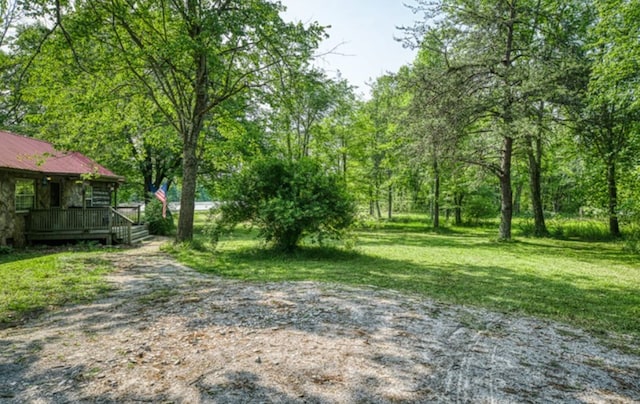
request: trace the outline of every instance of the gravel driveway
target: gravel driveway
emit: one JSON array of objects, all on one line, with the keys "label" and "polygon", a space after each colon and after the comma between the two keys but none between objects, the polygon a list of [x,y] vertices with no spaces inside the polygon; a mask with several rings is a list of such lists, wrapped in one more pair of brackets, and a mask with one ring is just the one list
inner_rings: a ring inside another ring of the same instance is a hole
[{"label": "gravel driveway", "polygon": [[248,283],[202,275],[181,265],[158,250],[159,240],[109,257],[118,268],[109,278],[115,289],[110,294],[90,304],[65,307],[19,327],[0,330],[0,403],[103,403],[164,402],[187,403],[385,403],[406,402],[505,403],[518,402],[640,403],[640,358],[605,347],[584,332],[562,324],[449,305],[389,291],[313,283]]}]

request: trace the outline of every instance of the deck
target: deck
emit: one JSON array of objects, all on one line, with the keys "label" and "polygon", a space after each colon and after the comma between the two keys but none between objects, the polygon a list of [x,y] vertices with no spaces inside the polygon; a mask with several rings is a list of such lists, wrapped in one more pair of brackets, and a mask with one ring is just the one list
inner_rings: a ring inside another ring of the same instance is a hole
[{"label": "deck", "polygon": [[89,240],[102,240],[108,245],[115,243],[132,244],[148,236],[145,225],[141,221],[140,207],[96,207],[94,208],[76,208],[64,209],[32,210],[27,217],[26,228],[27,241]]}]

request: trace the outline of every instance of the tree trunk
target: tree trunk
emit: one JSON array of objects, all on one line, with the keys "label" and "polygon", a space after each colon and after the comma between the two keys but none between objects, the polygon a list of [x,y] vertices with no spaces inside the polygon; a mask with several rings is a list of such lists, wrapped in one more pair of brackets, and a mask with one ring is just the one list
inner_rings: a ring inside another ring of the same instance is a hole
[{"label": "tree trunk", "polygon": [[543,208],[541,186],[542,142],[539,136],[534,139],[531,135],[527,135],[525,139],[526,141],[526,149],[528,160],[528,167],[530,187],[532,208],[534,219],[534,237],[542,237],[548,234],[546,227]]},{"label": "tree trunk", "polygon": [[388,187],[388,219],[392,219],[393,213],[393,187],[394,186],[390,185]]},{"label": "tree trunk", "polygon": [[455,224],[458,226],[462,225],[462,204],[464,196],[464,195],[460,193],[461,194],[455,194],[454,196],[455,208],[454,207],[455,215]]},{"label": "tree trunk", "polygon": [[180,210],[177,234],[177,242],[189,241],[193,239],[193,227],[195,207],[196,182],[197,172],[197,164],[196,149],[195,145],[189,147],[185,144],[183,152],[183,173],[182,190],[180,204]]},{"label": "tree trunk", "polygon": [[529,165],[528,166],[530,181],[531,200],[532,204],[532,210],[534,217],[534,236],[541,237],[548,235],[545,222],[541,188],[542,158],[543,153],[542,148],[543,122],[544,102],[540,102],[537,112],[537,121],[538,133],[535,139],[529,135],[526,136],[526,146]]},{"label": "tree trunk", "polygon": [[347,184],[347,157],[347,153],[342,153],[341,159],[342,159],[343,178],[345,184]]},{"label": "tree trunk", "polygon": [[499,238],[502,240],[510,240],[512,236],[511,234],[513,210],[513,206],[511,176],[511,169],[513,149],[513,138],[504,136],[501,166],[501,172],[499,176],[501,193],[501,214],[499,232]]},{"label": "tree trunk", "polygon": [[609,200],[608,204],[609,224],[609,232],[612,237],[618,237],[621,235],[617,213],[618,206],[617,205],[617,192],[616,169],[616,165],[614,159],[609,159],[607,162],[607,172],[608,194]]},{"label": "tree trunk", "polygon": [[[150,192],[152,188],[152,185],[155,185],[153,179],[153,165],[152,156],[153,154],[148,147],[145,150],[145,154],[143,159],[139,165],[143,178],[144,184],[143,196],[145,204],[149,203],[151,199]],[[136,147],[133,147],[134,152]],[[131,142],[133,146],[133,141],[131,141]]]},{"label": "tree trunk", "polygon": [[[181,123],[183,143],[183,168],[182,189],[180,205],[180,211],[176,241],[181,242],[193,240],[193,229],[196,193],[196,185],[198,169],[198,162],[197,153],[198,141],[204,125],[205,115],[209,106],[209,99],[207,86],[209,81],[206,52],[202,49],[196,48],[193,53],[193,61],[195,69],[195,79],[193,85],[193,90],[195,97],[191,113],[187,115],[190,119],[186,122]],[[200,39],[202,29],[197,19],[198,13],[198,1],[191,0],[187,2],[189,12],[193,19],[189,27],[189,36],[196,41]]]},{"label": "tree trunk", "polygon": [[440,226],[440,174],[437,160],[434,158],[433,164],[434,178],[433,201],[433,228],[437,230]]},{"label": "tree trunk", "polygon": [[143,173],[144,185],[144,191],[143,195],[145,204],[148,204],[151,200],[150,192],[152,188],[153,182],[151,173],[145,173],[147,172]]},{"label": "tree trunk", "polygon": [[286,134],[287,156],[289,160],[293,161],[294,159],[293,149],[291,135],[291,131],[287,129]]},{"label": "tree trunk", "polygon": [[[499,231],[499,238],[503,240],[511,240],[511,233],[513,210],[513,200],[511,178],[511,170],[514,139],[508,134],[504,134],[502,153],[502,158],[499,177],[500,178],[501,200],[501,217]],[[516,1],[509,3],[510,11],[510,19],[506,22],[507,30],[507,37],[505,55],[503,62],[504,66],[510,70],[513,62],[512,57],[512,53],[514,49],[514,33],[517,14]],[[502,118],[506,130],[510,130],[513,123],[512,110],[513,99],[512,90],[512,85],[507,79],[505,83],[507,87],[507,95]]]},{"label": "tree trunk", "polygon": [[514,214],[519,215],[521,212],[521,201],[522,197],[523,183],[519,181],[516,184],[515,188],[515,192],[513,204],[513,208]]}]

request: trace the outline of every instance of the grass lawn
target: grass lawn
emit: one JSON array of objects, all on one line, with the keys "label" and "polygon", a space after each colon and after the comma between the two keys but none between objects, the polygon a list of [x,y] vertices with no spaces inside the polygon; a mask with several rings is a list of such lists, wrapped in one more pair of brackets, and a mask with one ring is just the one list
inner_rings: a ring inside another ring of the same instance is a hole
[{"label": "grass lawn", "polygon": [[240,228],[231,236],[221,240],[215,251],[205,248],[194,249],[168,247],[180,261],[203,272],[228,277],[259,282],[282,281],[318,281],[385,288],[412,293],[441,301],[557,320],[583,328],[597,335],[605,336],[610,331],[628,334],[640,342],[640,260],[638,255],[624,252],[620,244],[613,242],[593,242],[519,237],[516,242],[495,242],[496,227],[451,228],[435,233],[424,223],[411,219],[358,230],[356,246],[351,252],[336,248],[306,247],[289,256],[263,249],[255,233]]},{"label": "grass lawn", "polygon": [[74,303],[88,301],[96,297],[100,293],[109,289],[103,277],[110,269],[110,263],[100,257],[101,252],[73,252],[53,253],[41,251],[31,251],[29,252],[17,252],[7,255],[0,255],[0,327],[19,322],[23,319],[37,314],[51,308],[68,303]]},{"label": "grass lawn", "polygon": [[[351,251],[335,247],[304,247],[291,256],[264,249],[253,231],[240,229],[220,242],[215,250],[208,247],[203,234],[203,216],[197,216],[195,240],[206,248],[166,247],[182,262],[200,271],[220,276],[260,282],[295,281],[317,281],[397,290],[440,301],[557,320],[583,328],[597,335],[606,336],[610,331],[629,335],[640,344],[640,257],[625,251],[620,243],[518,237],[516,242],[495,242],[496,226],[447,228],[437,232],[431,231],[425,221],[415,216],[356,230],[357,245]],[[24,318],[63,304],[87,301],[108,289],[103,277],[111,268],[100,251],[58,252],[32,251],[0,255],[0,326],[18,322]]]}]

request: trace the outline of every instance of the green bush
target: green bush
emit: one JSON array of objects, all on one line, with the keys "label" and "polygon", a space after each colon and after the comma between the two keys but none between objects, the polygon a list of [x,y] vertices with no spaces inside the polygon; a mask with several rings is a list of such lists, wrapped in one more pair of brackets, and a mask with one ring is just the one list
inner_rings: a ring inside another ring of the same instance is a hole
[{"label": "green bush", "polygon": [[499,196],[495,193],[495,189],[489,186],[482,186],[467,196],[466,202],[463,205],[463,213],[467,220],[471,221],[477,224],[481,219],[494,218],[499,212],[500,207],[499,202]]},{"label": "green bush", "polygon": [[164,236],[171,235],[175,229],[175,224],[171,212],[167,209],[166,219],[162,217],[162,204],[158,199],[154,199],[145,205],[145,221],[148,225],[149,233],[153,235],[159,235]]},{"label": "green bush", "polygon": [[261,237],[278,249],[286,251],[294,250],[303,236],[311,236],[313,240],[320,243],[326,238],[340,238],[355,219],[355,206],[339,176],[329,172],[317,162],[307,158],[295,161],[270,158],[257,161],[249,167],[228,180],[224,187],[223,203],[219,209],[221,214],[217,222],[217,231],[230,229],[239,223],[247,221],[259,228]]}]

